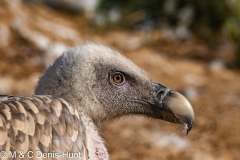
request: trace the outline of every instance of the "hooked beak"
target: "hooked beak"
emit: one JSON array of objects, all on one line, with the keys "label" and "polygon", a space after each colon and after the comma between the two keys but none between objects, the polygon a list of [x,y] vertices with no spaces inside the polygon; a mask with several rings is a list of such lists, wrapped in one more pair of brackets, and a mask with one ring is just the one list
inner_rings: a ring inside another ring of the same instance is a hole
[{"label": "hooked beak", "polygon": [[183,123],[187,125],[187,134],[189,133],[193,125],[194,119],[194,112],[192,107],[190,103],[183,95],[178,92],[171,90],[168,88],[160,84],[153,82],[154,91],[153,104],[151,104],[159,109],[160,109],[158,114],[160,118],[161,119],[169,122],[176,123]]}]

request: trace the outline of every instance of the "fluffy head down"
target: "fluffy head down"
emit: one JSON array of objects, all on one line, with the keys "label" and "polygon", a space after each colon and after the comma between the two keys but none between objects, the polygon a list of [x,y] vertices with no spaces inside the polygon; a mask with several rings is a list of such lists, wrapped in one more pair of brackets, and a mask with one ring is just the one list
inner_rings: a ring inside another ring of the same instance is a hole
[{"label": "fluffy head down", "polygon": [[126,115],[142,115],[175,123],[187,123],[187,133],[191,130],[194,119],[194,113],[191,105],[186,98],[179,93],[171,90],[164,86],[149,79],[146,73],[130,61],[117,52],[105,46],[89,43],[82,46],[73,48],[66,52],[55,61],[53,65],[48,68],[43,76],[40,78],[39,83],[36,89],[36,94],[48,94],[63,98],[71,104],[76,107],[79,112],[83,112],[91,118],[96,125],[100,128],[114,119]]},{"label": "fluffy head down", "polygon": [[[56,60],[54,64],[47,69],[45,73],[40,79],[35,92],[37,94],[45,94],[54,95],[63,98],[78,109],[82,110],[90,116],[98,126],[112,119],[124,115],[136,113],[136,105],[132,105],[130,99],[149,98],[149,94],[151,90],[151,81],[145,72],[139,68],[129,60],[124,57],[119,53],[105,46],[91,43],[84,44],[86,45],[73,48],[65,52]],[[112,75],[118,72],[124,74],[125,82],[121,85],[115,85],[112,81]],[[146,94],[143,90],[148,91]]]}]

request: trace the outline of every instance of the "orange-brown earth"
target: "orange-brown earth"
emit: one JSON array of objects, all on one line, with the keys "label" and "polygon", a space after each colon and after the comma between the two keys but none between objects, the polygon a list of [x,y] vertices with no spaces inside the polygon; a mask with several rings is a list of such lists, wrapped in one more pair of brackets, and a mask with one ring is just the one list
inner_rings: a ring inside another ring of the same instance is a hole
[{"label": "orange-brown earth", "polygon": [[[76,16],[66,15],[43,6],[29,6],[15,3],[4,0],[0,2],[0,73],[0,94],[30,95],[34,93],[34,88],[37,82],[38,77],[42,74],[47,65],[45,61],[50,59],[51,63],[58,55],[48,55],[52,44],[60,43],[66,45],[66,48],[84,43],[86,40],[109,45],[120,51],[138,65],[145,69],[153,79],[175,90],[180,91],[186,95],[192,103],[195,113],[196,120],[192,130],[188,136],[175,129],[179,126],[164,121],[154,120],[138,117],[128,117],[115,122],[102,131],[103,135],[112,160],[143,160],[148,159],[175,160],[240,160],[240,71],[221,67],[213,70],[209,62],[203,60],[212,50],[202,44],[193,41],[183,42],[170,42],[166,43],[160,31],[153,32],[151,35],[137,31],[131,32],[123,30],[113,30],[100,34],[96,34],[91,30],[87,21],[83,16]],[[56,25],[73,30],[77,35],[69,38],[56,34],[61,31],[61,27],[57,33],[53,33],[53,30],[48,30],[50,26],[57,27]],[[42,48],[38,43],[31,39],[32,36],[36,36],[35,41],[38,37],[34,34],[27,35],[29,30],[33,33],[38,33],[48,38],[48,45]],[[215,51],[225,55],[228,50],[221,50],[219,49]],[[45,28],[41,25],[44,21],[49,26]],[[201,60],[196,59],[194,55],[200,55]],[[186,50],[189,51],[186,56]]]}]

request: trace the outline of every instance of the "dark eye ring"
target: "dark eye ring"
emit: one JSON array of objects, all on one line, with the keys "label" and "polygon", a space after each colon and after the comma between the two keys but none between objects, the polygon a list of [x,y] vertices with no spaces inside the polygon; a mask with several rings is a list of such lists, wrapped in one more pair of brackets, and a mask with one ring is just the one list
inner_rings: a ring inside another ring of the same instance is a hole
[{"label": "dark eye ring", "polygon": [[125,78],[123,74],[119,72],[115,72],[111,77],[112,82],[117,85],[120,85],[124,83],[125,82]]}]

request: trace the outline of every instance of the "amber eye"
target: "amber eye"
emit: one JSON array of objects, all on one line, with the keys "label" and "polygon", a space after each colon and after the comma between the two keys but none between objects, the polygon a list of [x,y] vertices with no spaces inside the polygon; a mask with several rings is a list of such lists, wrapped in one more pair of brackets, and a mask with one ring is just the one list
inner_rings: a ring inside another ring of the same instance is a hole
[{"label": "amber eye", "polygon": [[118,85],[122,84],[125,80],[125,79],[122,73],[118,72],[114,74],[113,73],[112,80],[113,82]]}]

